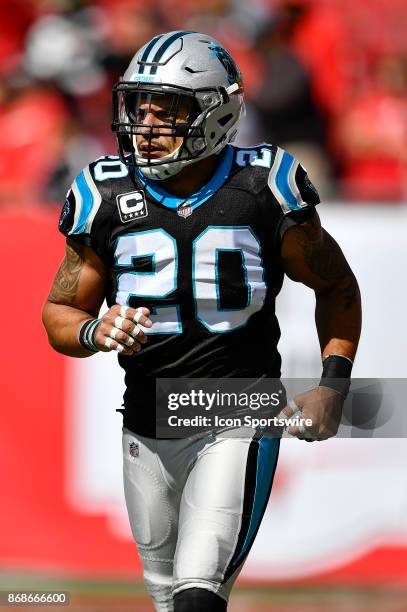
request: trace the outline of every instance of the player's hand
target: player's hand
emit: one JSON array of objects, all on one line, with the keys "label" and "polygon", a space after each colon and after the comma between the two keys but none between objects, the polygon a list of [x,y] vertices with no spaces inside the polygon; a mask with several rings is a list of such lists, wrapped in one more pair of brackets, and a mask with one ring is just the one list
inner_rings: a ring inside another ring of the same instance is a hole
[{"label": "player's hand", "polygon": [[324,440],[336,435],[338,430],[341,418],[344,399],[342,395],[330,388],[320,386],[297,396],[283,409],[284,414],[290,417],[297,411],[297,416],[302,419],[309,419],[313,422],[311,426],[302,425],[298,426],[291,425],[288,429],[288,433],[299,438],[310,442]]},{"label": "player's hand", "polygon": [[153,323],[150,318],[150,311],[146,308],[133,308],[116,304],[109,309],[101,318],[101,322],[97,327],[93,339],[95,344],[100,351],[108,352],[114,350],[123,355],[133,356],[141,350],[141,346],[147,342],[147,337],[139,325],[150,329]]}]

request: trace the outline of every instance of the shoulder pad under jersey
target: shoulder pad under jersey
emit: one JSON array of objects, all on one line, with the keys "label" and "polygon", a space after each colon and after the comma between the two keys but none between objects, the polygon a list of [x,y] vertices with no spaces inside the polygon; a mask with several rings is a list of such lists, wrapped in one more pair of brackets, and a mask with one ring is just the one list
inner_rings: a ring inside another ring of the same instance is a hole
[{"label": "shoulder pad under jersey", "polygon": [[268,177],[268,185],[274,197],[280,205],[283,213],[286,214],[305,209],[317,205],[320,201],[319,195],[317,190],[310,180],[305,169],[293,155],[277,146]]},{"label": "shoulder pad under jersey", "polygon": [[[102,202],[109,202],[112,189],[110,179],[127,176],[128,170],[118,157],[110,156],[105,156],[98,159],[82,170],[74,180],[67,194],[65,202],[61,212],[59,223],[59,230],[66,236],[83,236],[90,235],[96,215],[101,212]],[[111,214],[109,205],[106,214]]]}]

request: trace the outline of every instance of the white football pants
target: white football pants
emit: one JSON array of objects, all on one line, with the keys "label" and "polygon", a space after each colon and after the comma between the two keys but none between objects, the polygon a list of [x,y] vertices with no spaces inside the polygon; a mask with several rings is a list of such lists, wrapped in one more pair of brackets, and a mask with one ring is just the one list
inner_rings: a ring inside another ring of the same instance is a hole
[{"label": "white football pants", "polygon": [[159,440],[142,437],[124,429],[123,436],[124,480],[125,497],[132,531],[143,566],[145,583],[159,612],[169,612],[173,610],[172,596],[185,589],[197,587],[210,590],[226,600],[254,540],[269,498],[278,456],[280,439],[259,436],[243,437],[240,430],[232,430],[217,436],[211,433],[183,439]]}]

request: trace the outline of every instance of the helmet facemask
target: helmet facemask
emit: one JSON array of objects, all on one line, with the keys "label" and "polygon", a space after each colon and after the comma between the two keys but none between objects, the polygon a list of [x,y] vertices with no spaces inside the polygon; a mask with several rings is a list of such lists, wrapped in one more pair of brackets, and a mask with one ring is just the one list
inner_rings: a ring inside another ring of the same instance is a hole
[{"label": "helmet facemask", "polygon": [[[212,129],[210,125],[211,114],[216,120],[216,110],[228,103],[230,94],[223,87],[213,88],[192,89],[165,84],[150,84],[121,81],[113,90],[113,118],[112,129],[117,134],[120,157],[126,165],[139,167],[144,176],[158,180],[166,179],[178,173],[187,165],[219,151],[225,144],[226,135],[220,122]],[[171,142],[173,146],[167,154],[162,154]]]}]

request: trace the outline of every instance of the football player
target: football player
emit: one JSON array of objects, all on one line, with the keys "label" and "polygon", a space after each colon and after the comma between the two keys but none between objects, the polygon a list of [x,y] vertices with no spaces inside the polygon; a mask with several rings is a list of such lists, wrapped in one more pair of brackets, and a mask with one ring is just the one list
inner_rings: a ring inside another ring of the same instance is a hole
[{"label": "football player", "polygon": [[[113,130],[117,135],[119,155],[101,157],[82,171],[72,184],[61,214],[59,229],[67,237],[66,252],[43,310],[43,319],[52,348],[71,357],[88,357],[99,351],[116,351],[125,376],[123,452],[126,501],[132,530],[143,566],[145,582],[158,611],[225,611],[230,591],[256,536],[270,494],[280,441],[256,431],[252,436],[205,434],[175,440],[157,439],[155,416],[155,378],[200,377],[279,378],[281,365],[277,345],[280,334],[274,304],[285,275],[314,289],[316,300],[316,324],[321,347],[322,371],[320,386],[299,396],[283,410],[287,416],[298,410],[312,421],[312,428],[291,427],[291,433],[309,441],[326,439],[337,432],[360,332],[360,301],[357,283],[337,243],[322,227],[315,207],[320,200],[304,168],[290,153],[268,143],[242,149],[231,145],[244,112],[242,76],[232,57],[220,43],[203,33],[180,31],[158,35],[137,52],[113,93]],[[102,316],[98,313],[105,298],[109,309]]]}]

